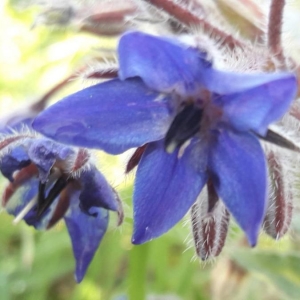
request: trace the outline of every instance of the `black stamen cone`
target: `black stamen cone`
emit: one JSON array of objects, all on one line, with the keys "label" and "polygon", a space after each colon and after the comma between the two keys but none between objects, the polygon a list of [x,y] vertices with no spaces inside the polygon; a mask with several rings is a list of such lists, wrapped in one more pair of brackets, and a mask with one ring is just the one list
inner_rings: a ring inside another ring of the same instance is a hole
[{"label": "black stamen cone", "polygon": [[43,190],[41,189],[39,188],[38,204],[37,211],[37,218],[40,218],[45,211],[47,210],[57,197],[67,185],[68,184],[68,180],[64,177],[62,175],[56,182],[52,188],[49,192],[48,196],[45,199],[45,196],[40,194],[40,191],[42,190],[44,194],[44,188]]},{"label": "black stamen cone", "polygon": [[170,127],[166,135],[165,140],[165,148],[167,152],[171,153],[177,148],[181,146],[188,140],[197,133],[200,128],[201,118],[202,118],[203,110],[199,108],[193,104],[187,104],[181,112],[177,114]]}]

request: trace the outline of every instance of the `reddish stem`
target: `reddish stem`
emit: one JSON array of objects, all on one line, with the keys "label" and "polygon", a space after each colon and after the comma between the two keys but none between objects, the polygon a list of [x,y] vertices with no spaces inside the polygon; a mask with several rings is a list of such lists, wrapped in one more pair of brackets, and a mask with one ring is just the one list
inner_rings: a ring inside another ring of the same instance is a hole
[{"label": "reddish stem", "polygon": [[37,112],[37,113],[43,110],[46,106],[49,99],[56,93],[72,81],[72,79],[76,78],[76,75],[73,74],[71,75],[60,82],[51,89],[45,94],[37,101],[31,106],[32,110]]},{"label": "reddish stem", "polygon": [[185,25],[190,26],[196,25],[202,27],[204,31],[212,35],[214,38],[222,41],[221,45],[227,45],[231,50],[237,46],[241,47],[244,46],[239,40],[235,39],[232,35],[228,34],[221,30],[215,27],[208,22],[202,18],[195,15],[191,12],[185,9],[176,3],[172,0],[144,0],[152,5],[162,9],[172,16]]},{"label": "reddish stem", "polygon": [[285,0],[272,0],[270,10],[269,16],[268,33],[268,47],[270,51],[275,57],[280,64],[283,69],[285,66],[285,58],[283,52],[281,37],[282,29],[283,11],[284,13]]},{"label": "reddish stem", "polygon": [[110,79],[114,78],[118,76],[118,69],[116,68],[109,68],[106,70],[101,70],[92,72],[88,74],[87,74],[86,78],[91,79]]},{"label": "reddish stem", "polygon": [[[74,79],[78,78],[78,74],[82,72],[87,68],[83,67],[72,74],[60,82],[51,89],[32,105],[31,109],[37,113],[41,111],[46,107],[47,103],[52,96],[74,80]],[[87,75],[87,78],[100,79],[108,79],[117,77],[118,73],[118,69],[114,69],[110,68],[106,70],[101,70],[93,72]]]}]

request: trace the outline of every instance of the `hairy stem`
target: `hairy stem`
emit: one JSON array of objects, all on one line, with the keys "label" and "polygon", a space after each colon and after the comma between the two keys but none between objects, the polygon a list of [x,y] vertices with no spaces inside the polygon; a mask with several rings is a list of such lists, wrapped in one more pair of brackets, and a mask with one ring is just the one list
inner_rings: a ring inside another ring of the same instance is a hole
[{"label": "hairy stem", "polygon": [[74,74],[71,75],[60,82],[52,88],[38,100],[31,106],[32,110],[38,112],[42,111],[46,106],[49,100],[53,95],[59,91],[68,84],[75,78]]},{"label": "hairy stem", "polygon": [[275,57],[282,68],[286,67],[285,66],[285,58],[283,52],[281,37],[282,29],[283,11],[284,13],[285,0],[272,0],[270,9],[268,27],[268,47],[271,53]]},{"label": "hairy stem", "polygon": [[242,47],[243,45],[239,40],[235,39],[232,35],[228,34],[221,30],[215,27],[208,22],[202,18],[195,15],[191,12],[187,10],[183,7],[176,3],[172,0],[143,0],[150,4],[165,11],[180,22],[187,26],[191,26],[195,25],[203,27],[204,32],[208,33],[218,40],[222,40],[221,44],[227,46],[232,49],[237,46]]},{"label": "hairy stem", "polygon": [[[49,100],[54,94],[58,92],[73,81],[74,80],[78,78],[80,73],[84,72],[87,68],[88,67],[82,67],[82,68],[78,70],[57,84],[33,104],[31,108],[32,110],[37,112],[37,113],[43,110],[46,106]],[[118,69],[112,68],[106,68],[108,69],[98,70],[90,73],[86,75],[86,78],[99,79],[110,79],[118,76]]]}]

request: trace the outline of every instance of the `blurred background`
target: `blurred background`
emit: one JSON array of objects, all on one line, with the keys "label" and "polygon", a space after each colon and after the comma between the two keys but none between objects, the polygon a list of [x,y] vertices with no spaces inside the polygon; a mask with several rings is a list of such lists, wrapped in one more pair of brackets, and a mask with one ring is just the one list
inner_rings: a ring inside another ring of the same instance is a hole
[{"label": "blurred background", "polygon": [[[248,248],[241,231],[231,222],[230,233],[222,254],[215,260],[202,263],[195,256],[188,218],[162,237],[144,245],[132,247],[131,243],[132,219],[131,200],[133,175],[124,176],[124,166],[130,155],[126,153],[119,157],[112,157],[98,152],[99,166],[119,192],[124,202],[126,216],[124,224],[120,228],[116,228],[116,218],[111,218],[109,231],[105,236],[83,281],[78,285],[73,278],[74,262],[70,241],[64,225],[60,223],[48,232],[38,232],[22,223],[16,226],[12,224],[12,217],[1,211],[0,216],[0,300],[20,299],[24,300],[39,299],[60,300],[64,299],[79,300],[142,300],[145,294],[148,300],[171,300],[242,299],[249,300],[270,299],[274,300],[293,299],[300,299],[300,213],[296,203],[290,232],[281,241],[273,241],[262,232],[258,246],[254,249]],[[117,42],[112,38],[102,38],[64,25],[62,19],[61,26],[35,26],[36,17],[40,10],[38,6],[28,6],[29,1],[11,0],[1,0],[0,5],[0,119],[18,108],[23,107],[39,99],[60,82],[75,72],[78,76],[52,97],[50,101],[56,101],[64,96],[87,85],[86,79],[78,71],[85,65],[91,65],[91,58],[103,52],[109,53]],[[5,185],[5,179],[0,177],[1,188]]]}]

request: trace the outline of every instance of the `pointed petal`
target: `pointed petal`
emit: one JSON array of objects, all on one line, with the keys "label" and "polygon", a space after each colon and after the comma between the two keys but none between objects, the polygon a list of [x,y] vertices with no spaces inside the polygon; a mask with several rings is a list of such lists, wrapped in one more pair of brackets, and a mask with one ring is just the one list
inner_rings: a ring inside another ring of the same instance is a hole
[{"label": "pointed petal", "polygon": [[[5,207],[7,212],[12,215],[16,217],[22,212],[26,209],[26,213],[22,213],[24,221],[29,225],[33,227],[38,230],[44,230],[48,228],[50,220],[51,220],[58,204],[58,198],[54,201],[44,214],[40,217],[37,216],[37,204],[38,188],[39,182],[36,177],[31,177],[19,187],[11,197],[7,203]],[[27,210],[28,206],[31,208]]]},{"label": "pointed petal", "polygon": [[175,91],[180,94],[185,95],[194,94],[201,86],[201,82],[204,72],[212,66],[205,58],[206,54],[171,39],[163,38],[150,35],[140,32],[130,32],[122,36],[120,40],[118,49],[120,69],[119,70],[119,78],[124,79],[138,76],[145,82],[147,86],[157,91],[168,92]]},{"label": "pointed petal", "polygon": [[223,201],[230,212],[247,235],[249,243],[252,247],[256,244],[257,238],[263,219],[265,212],[267,189],[267,179],[266,164],[263,151],[257,139],[253,136],[249,134],[240,134],[225,130],[219,133],[217,140],[211,148],[209,160],[209,170],[212,174],[214,185],[219,196]]},{"label": "pointed petal", "polygon": [[30,160],[26,152],[23,147],[18,147],[13,149],[10,153],[4,156],[0,161],[0,168],[1,172],[6,178],[12,182],[13,180],[13,173],[18,170],[20,170],[30,164]]},{"label": "pointed petal", "polygon": [[233,126],[236,130],[241,131],[253,130],[261,135],[265,135],[268,127],[271,123],[277,121],[288,109],[296,94],[297,88],[297,84],[294,76],[287,77],[272,81],[266,83],[257,87],[239,93],[217,97],[216,97],[215,102],[217,105],[223,107],[223,118]]},{"label": "pointed petal", "polygon": [[88,213],[91,207],[100,207],[116,211],[118,210],[118,206],[117,195],[113,189],[108,183],[105,178],[96,168],[92,168],[91,170],[83,171],[80,177],[80,182],[82,186],[80,196],[79,195],[81,209],[87,213]]},{"label": "pointed petal", "polygon": [[52,220],[55,212],[57,208],[59,202],[59,198],[56,198],[49,208],[43,213],[41,217],[37,217],[37,205],[36,205],[28,212],[24,218],[24,221],[28,224],[26,225],[34,226],[35,229],[40,230],[44,230],[48,229],[53,225],[53,221]]},{"label": "pointed petal", "polygon": [[104,209],[94,207],[90,209],[89,213],[93,215],[88,215],[82,212],[79,206],[78,195],[73,195],[70,207],[67,213],[64,217],[72,243],[73,251],[76,261],[76,267],[75,278],[78,283],[82,280],[93,257],[106,231],[108,223],[108,211]]},{"label": "pointed petal", "polygon": [[184,216],[196,199],[206,181],[206,156],[205,149],[198,146],[196,147],[194,143],[187,147],[181,157],[177,150],[170,154],[166,153],[163,145],[163,141],[159,141],[148,145],[138,166],[136,177],[134,194],[133,198],[134,208],[134,233],[132,241],[136,244],[143,243],[161,235],[171,228]]},{"label": "pointed petal", "polygon": [[[2,204],[8,213],[15,216],[20,220],[24,219],[27,224],[33,226],[39,230],[43,230],[54,224],[53,218],[58,209],[58,203],[62,207],[60,201],[62,197],[55,199],[51,205],[41,216],[37,216],[37,203],[39,188],[39,181],[37,178],[38,170],[35,165],[31,164],[15,174],[14,179],[6,188],[2,196]],[[47,194],[54,184],[49,181],[48,184],[46,194]],[[56,217],[56,221],[58,221],[58,217]]]},{"label": "pointed petal", "polygon": [[170,111],[168,107],[168,98],[158,93],[150,91],[139,79],[127,80],[123,82],[117,79],[99,84],[83,90],[68,97],[49,108],[38,116],[35,120],[33,124],[34,129],[60,142],[71,144],[77,146],[95,148],[99,148],[113,154],[119,154],[131,148],[140,146],[150,141],[153,141],[163,137],[170,123]]},{"label": "pointed petal", "polygon": [[295,76],[291,73],[256,73],[258,74],[252,73],[247,74],[241,73],[235,73],[220,71],[212,68],[207,70],[203,78],[204,84],[207,89],[220,95],[225,94],[230,94],[237,93],[263,85],[267,84],[274,81],[287,80],[296,81]]}]

